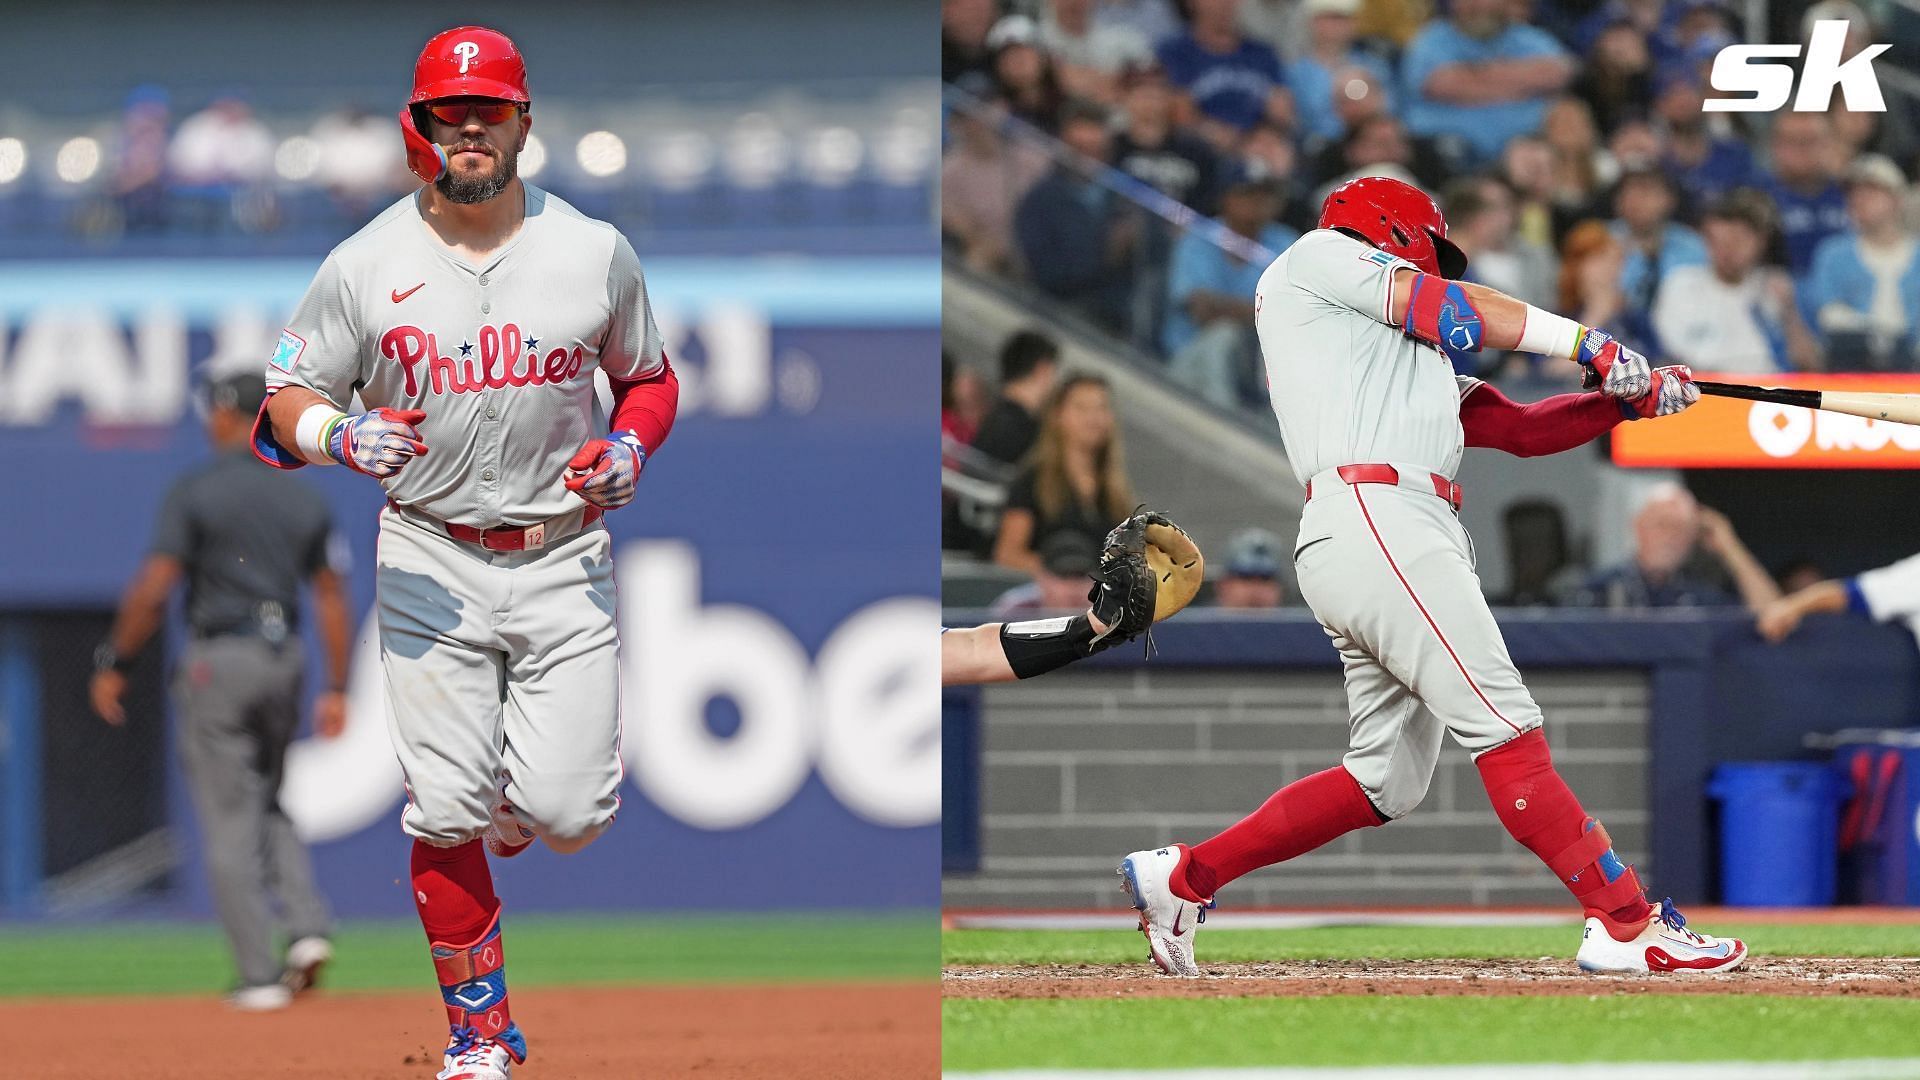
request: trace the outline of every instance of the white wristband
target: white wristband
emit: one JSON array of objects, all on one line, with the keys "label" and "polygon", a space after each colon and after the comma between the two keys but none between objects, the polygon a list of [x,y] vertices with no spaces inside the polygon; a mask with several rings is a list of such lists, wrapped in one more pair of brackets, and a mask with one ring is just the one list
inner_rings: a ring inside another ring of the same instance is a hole
[{"label": "white wristband", "polygon": [[345,420],[345,414],[327,404],[315,403],[301,414],[296,425],[295,452],[310,463],[320,465],[339,464],[327,451],[326,436],[335,418]]},{"label": "white wristband", "polygon": [[1517,347],[1518,351],[1563,359],[1572,360],[1585,328],[1575,321],[1527,304],[1523,327]]}]

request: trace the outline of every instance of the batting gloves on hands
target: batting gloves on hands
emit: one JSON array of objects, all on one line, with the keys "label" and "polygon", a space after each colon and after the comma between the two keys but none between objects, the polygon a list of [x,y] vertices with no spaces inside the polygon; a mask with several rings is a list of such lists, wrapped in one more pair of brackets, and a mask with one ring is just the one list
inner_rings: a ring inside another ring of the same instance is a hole
[{"label": "batting gloves on hands", "polygon": [[[1646,357],[1625,347],[1605,332],[1589,328],[1582,336],[1576,351],[1575,360],[1588,368],[1592,374],[1598,376],[1597,386],[1605,395],[1625,401],[1634,401],[1647,394],[1651,385],[1651,368]],[[1590,375],[1588,385],[1596,385]]]},{"label": "batting gloves on hands", "polygon": [[364,414],[338,417],[323,437],[327,454],[335,460],[357,471],[381,478],[394,475],[413,458],[427,453],[428,449],[416,427],[426,418],[424,411],[380,408]]},{"label": "batting gloves on hands", "polygon": [[1623,410],[1631,410],[1632,418],[1648,418],[1677,414],[1699,400],[1700,390],[1694,383],[1690,367],[1677,365],[1655,369],[1651,374],[1651,385],[1647,393],[1640,398],[1620,403]]},{"label": "batting gloves on hands", "polygon": [[604,509],[613,509],[624,505],[634,498],[637,481],[647,456],[646,449],[632,432],[616,432],[611,439],[588,440],[568,463],[564,486],[587,501]]}]

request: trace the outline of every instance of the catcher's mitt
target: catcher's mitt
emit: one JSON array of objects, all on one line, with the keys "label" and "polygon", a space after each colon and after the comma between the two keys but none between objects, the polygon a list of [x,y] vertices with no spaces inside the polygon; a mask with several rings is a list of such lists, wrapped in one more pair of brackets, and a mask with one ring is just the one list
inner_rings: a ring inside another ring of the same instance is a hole
[{"label": "catcher's mitt", "polygon": [[1133,639],[1148,630],[1153,623],[1183,610],[1198,591],[1204,575],[1204,559],[1196,544],[1177,524],[1159,512],[1140,510],[1109,532],[1089,596],[1095,617],[1108,627],[1095,641],[1095,650]]}]

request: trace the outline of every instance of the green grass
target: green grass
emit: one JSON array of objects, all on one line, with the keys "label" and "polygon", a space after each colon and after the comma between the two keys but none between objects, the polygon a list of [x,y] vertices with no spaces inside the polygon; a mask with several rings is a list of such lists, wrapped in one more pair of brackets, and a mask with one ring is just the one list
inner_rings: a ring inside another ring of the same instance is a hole
[{"label": "green grass", "polygon": [[1365,997],[1076,1000],[955,1000],[944,1003],[943,1064],[952,1071],[1020,1068],[1220,1067],[1258,1065],[1355,1065],[1609,1061],[1802,1060],[1913,1056],[1920,1002],[1893,999],[1783,998],[1749,995],[1626,996],[1591,997]]},{"label": "green grass", "polygon": [[[1579,927],[1571,923],[1561,927],[1468,927],[1356,926],[1277,930],[1201,930],[1197,948],[1201,964],[1309,959],[1407,958],[1412,959],[1571,956],[1579,941]],[[1054,963],[1081,964],[1118,964],[1142,962],[1145,944],[1136,930],[956,930],[943,933],[944,963],[998,965]],[[1746,939],[1754,955],[1851,956],[1920,956],[1920,926],[1818,925],[1748,925],[1715,923],[1701,928],[1709,933]]]},{"label": "green grass", "polygon": [[[830,915],[738,916],[511,916],[503,924],[513,986],[930,979],[937,973],[934,915],[846,913]],[[235,978],[224,935],[213,924],[119,924],[97,928],[0,928],[0,996],[209,993],[226,990]],[[413,922],[357,922],[344,925],[335,939],[337,957],[325,974],[328,988],[349,990],[416,988],[432,975],[423,934]]]}]

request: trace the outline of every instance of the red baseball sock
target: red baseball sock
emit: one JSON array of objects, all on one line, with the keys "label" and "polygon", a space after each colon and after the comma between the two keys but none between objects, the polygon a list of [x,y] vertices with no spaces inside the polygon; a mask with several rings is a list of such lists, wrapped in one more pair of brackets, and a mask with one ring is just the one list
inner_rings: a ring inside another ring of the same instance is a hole
[{"label": "red baseball sock", "polygon": [[486,932],[499,908],[482,842],[477,840],[453,847],[437,847],[416,838],[412,847],[411,866],[412,884],[417,910],[429,941],[457,945],[470,944]]},{"label": "red baseball sock", "polygon": [[1216,836],[1191,848],[1182,873],[1176,873],[1169,884],[1172,891],[1191,902],[1204,903],[1221,887],[1255,869],[1297,857],[1357,828],[1380,825],[1385,821],[1344,766],[1336,766],[1293,782],[1273,794],[1259,809]]},{"label": "red baseball sock", "polygon": [[1590,915],[1597,915],[1616,939],[1629,940],[1638,933],[1652,913],[1636,874],[1619,860],[1603,827],[1587,814],[1553,767],[1543,732],[1537,728],[1477,757],[1476,763],[1497,815],[1512,836],[1545,862]]}]

